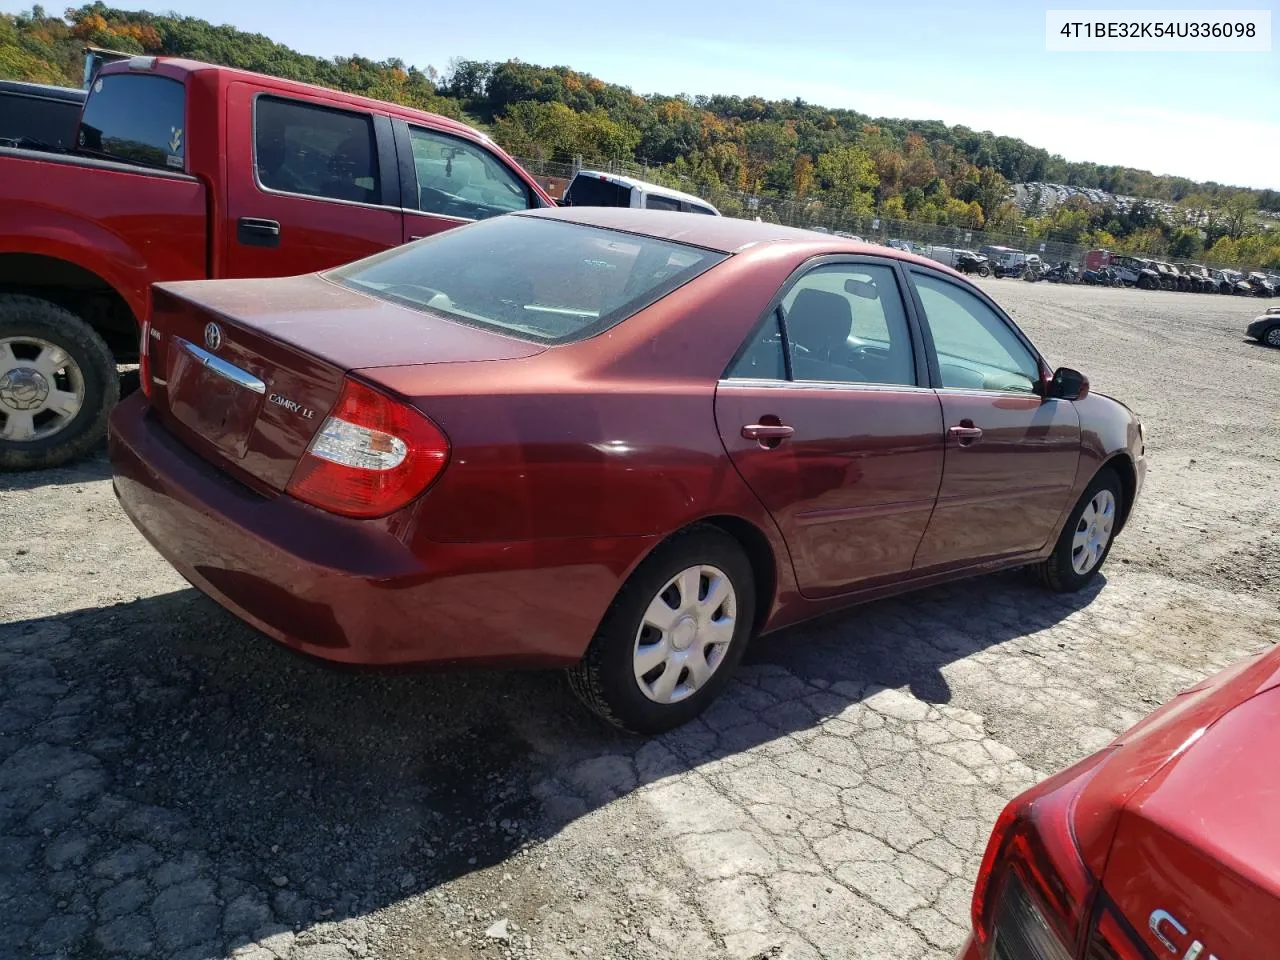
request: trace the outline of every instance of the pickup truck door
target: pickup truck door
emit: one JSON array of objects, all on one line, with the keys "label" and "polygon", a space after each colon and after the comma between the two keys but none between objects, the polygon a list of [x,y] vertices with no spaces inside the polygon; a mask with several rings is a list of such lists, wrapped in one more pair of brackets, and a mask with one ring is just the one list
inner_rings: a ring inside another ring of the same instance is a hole
[{"label": "pickup truck door", "polygon": [[400,244],[404,240],[399,178],[389,117],[356,110],[318,96],[281,95],[243,81],[227,87],[227,182],[222,263],[215,275],[242,278],[296,275],[334,267]]}]

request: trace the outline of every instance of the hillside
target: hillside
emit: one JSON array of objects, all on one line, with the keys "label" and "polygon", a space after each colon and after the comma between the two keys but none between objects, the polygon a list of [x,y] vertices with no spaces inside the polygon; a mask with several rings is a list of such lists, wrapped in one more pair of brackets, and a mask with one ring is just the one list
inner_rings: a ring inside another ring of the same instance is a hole
[{"label": "hillside", "polygon": [[[454,61],[443,75],[394,60],[377,62],[356,56],[327,59],[302,54],[262,36],[192,18],[119,10],[97,3],[50,17],[40,6],[21,16],[0,15],[0,77],[79,85],[83,42],[122,50],[187,56],[352,91],[466,119],[488,129],[509,152],[526,159],[633,162],[647,166],[658,179],[678,179],[738,212],[742,195],[784,197],[844,213],[1014,233],[1039,238],[1227,262],[1246,261],[1280,267],[1280,241],[1259,228],[1255,211],[1280,212],[1280,191],[1240,189],[1123,167],[1071,162],[1017,139],[931,121],[883,119],[802,102],[728,96],[695,97],[645,96],[562,66],[546,68],[520,62]],[[1025,209],[1010,201],[1011,183],[1045,182],[1080,188],[1079,195],[1049,210]],[[1141,197],[1157,203],[1089,202],[1085,192]]]}]

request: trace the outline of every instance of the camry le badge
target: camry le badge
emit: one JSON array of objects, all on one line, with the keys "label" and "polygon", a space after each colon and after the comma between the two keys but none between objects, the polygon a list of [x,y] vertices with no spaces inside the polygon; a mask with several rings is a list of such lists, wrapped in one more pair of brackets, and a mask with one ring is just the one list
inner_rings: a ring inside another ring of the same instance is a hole
[{"label": "camry le badge", "polygon": [[[1172,954],[1179,954],[1179,949],[1170,938],[1168,930],[1176,931],[1179,936],[1187,935],[1187,928],[1165,909],[1157,909],[1151,913],[1148,923],[1149,929],[1158,941]],[[1182,956],[1182,960],[1199,960],[1205,948],[1203,943],[1196,938]],[[1213,954],[1209,954],[1203,960],[1218,960]]]},{"label": "camry le badge", "polygon": [[222,341],[222,332],[218,324],[213,322],[208,322],[204,329],[204,342],[206,347],[211,351],[217,351],[221,345]]},{"label": "camry le badge", "polygon": [[277,393],[272,393],[268,396],[268,400],[272,403],[282,407],[307,419],[314,419],[314,412],[310,409],[304,407],[298,403],[283,396]]}]

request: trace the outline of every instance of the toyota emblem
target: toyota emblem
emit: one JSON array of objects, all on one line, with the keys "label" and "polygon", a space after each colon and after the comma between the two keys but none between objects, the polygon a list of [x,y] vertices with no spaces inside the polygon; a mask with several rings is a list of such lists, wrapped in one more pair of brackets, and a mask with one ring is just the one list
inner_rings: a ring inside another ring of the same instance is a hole
[{"label": "toyota emblem", "polygon": [[204,327],[204,342],[207,348],[211,351],[217,351],[221,345],[222,341],[222,332],[218,324],[211,322]]}]

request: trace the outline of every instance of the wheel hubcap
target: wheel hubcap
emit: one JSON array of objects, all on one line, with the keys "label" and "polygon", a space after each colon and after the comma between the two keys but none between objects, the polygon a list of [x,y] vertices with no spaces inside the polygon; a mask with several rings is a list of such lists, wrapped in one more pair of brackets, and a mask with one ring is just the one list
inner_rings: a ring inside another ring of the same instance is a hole
[{"label": "wheel hubcap", "polygon": [[1082,575],[1088,573],[1098,565],[1109,543],[1115,519],[1116,499],[1110,490],[1102,490],[1097,492],[1086,506],[1078,522],[1072,543],[1072,565],[1075,572]]},{"label": "wheel hubcap", "polygon": [[634,643],[633,666],[637,684],[648,699],[665,704],[680,702],[703,687],[721,665],[732,641],[736,622],[736,593],[727,575],[716,567],[704,564],[687,568],[669,580],[656,594],[646,609]]},{"label": "wheel hubcap", "polygon": [[1274,327],[1267,333],[1266,339],[1269,345],[1276,347],[1280,347],[1280,326]]},{"label": "wheel hubcap", "polygon": [[45,340],[29,337],[0,338],[0,441],[29,442],[55,434],[69,425],[82,408],[84,399],[84,379],[80,368],[65,350]]}]

